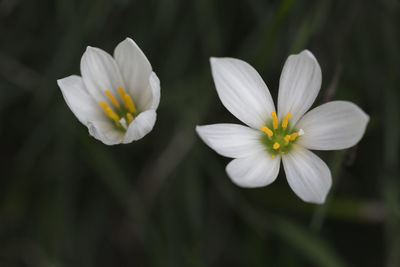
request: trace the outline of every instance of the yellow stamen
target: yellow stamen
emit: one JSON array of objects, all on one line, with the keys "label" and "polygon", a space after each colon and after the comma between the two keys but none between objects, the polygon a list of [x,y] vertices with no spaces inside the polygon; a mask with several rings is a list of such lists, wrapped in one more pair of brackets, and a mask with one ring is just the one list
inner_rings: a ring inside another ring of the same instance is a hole
[{"label": "yellow stamen", "polygon": [[118,90],[121,97],[124,102],[125,106],[128,108],[131,113],[133,113],[137,110],[136,109],[132,100],[130,96],[126,93],[124,91],[122,88],[123,87],[118,87]]},{"label": "yellow stamen", "polygon": [[134,120],[133,116],[129,113],[126,114],[128,121],[129,124]]},{"label": "yellow stamen", "polygon": [[277,150],[278,148],[279,150],[280,144],[277,142],[275,142],[273,145],[273,149]]},{"label": "yellow stamen", "polygon": [[131,113],[135,113],[136,109],[133,102],[131,98],[128,94],[125,94],[124,97],[125,106],[128,108]]},{"label": "yellow stamen", "polygon": [[282,155],[286,154],[284,153],[286,152],[281,152]]},{"label": "yellow stamen", "polygon": [[275,131],[278,127],[278,119],[276,113],[277,112],[271,112],[271,115],[273,119],[273,128]]},{"label": "yellow stamen", "polygon": [[292,133],[290,136],[290,141],[293,141],[298,137],[298,133]]},{"label": "yellow stamen", "polygon": [[290,112],[289,114],[288,112],[283,119],[282,122],[282,128],[286,128],[288,124],[288,120],[291,116]]},{"label": "yellow stamen", "polygon": [[103,109],[108,117],[115,121],[118,125],[120,119],[118,115],[104,102],[99,102],[99,104]]},{"label": "yellow stamen", "polygon": [[122,99],[123,99],[125,94],[126,94],[122,87],[118,87],[118,91]]},{"label": "yellow stamen", "polygon": [[291,136],[290,135],[286,135],[284,138],[284,140],[287,144],[289,141]]},{"label": "yellow stamen", "polygon": [[271,131],[267,126],[263,126],[259,129],[268,135],[270,137],[274,136],[273,135],[272,129]]},{"label": "yellow stamen", "polygon": [[112,103],[113,103],[116,108],[119,108],[120,106],[120,105],[116,98],[111,94],[109,90],[106,90],[105,93],[109,98]]},{"label": "yellow stamen", "polygon": [[275,157],[275,155],[271,155],[271,158],[274,159]]}]

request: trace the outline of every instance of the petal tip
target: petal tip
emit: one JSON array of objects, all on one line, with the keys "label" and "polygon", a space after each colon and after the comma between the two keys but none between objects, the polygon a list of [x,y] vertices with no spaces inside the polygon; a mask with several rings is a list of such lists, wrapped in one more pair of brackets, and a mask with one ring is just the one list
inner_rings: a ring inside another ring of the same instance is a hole
[{"label": "petal tip", "polygon": [[196,125],[195,130],[198,135],[203,139],[202,133],[203,135],[203,130],[205,126]]},{"label": "petal tip", "polygon": [[365,123],[368,124],[370,120],[370,116],[365,112],[362,110],[362,113],[364,117]]},{"label": "petal tip", "polygon": [[82,57],[83,58],[81,59],[90,57],[94,54],[95,54],[98,48],[96,48],[91,46],[87,46],[85,51]]},{"label": "petal tip", "polygon": [[314,55],[310,50],[306,49],[304,50],[300,53],[300,55],[304,55],[309,57],[313,59],[313,60],[317,60],[316,59]]},{"label": "petal tip", "polygon": [[346,101],[335,101],[337,102],[344,103],[352,105],[355,110],[360,114],[360,120],[362,120],[364,124],[365,129],[366,128],[368,123],[369,123],[370,119],[370,117],[361,107],[356,104],[352,102]]},{"label": "petal tip", "polygon": [[328,187],[328,189],[326,193],[320,196],[320,197],[313,200],[309,201],[311,203],[318,204],[320,205],[325,203],[331,187],[331,182]]},{"label": "petal tip", "polygon": [[127,37],[122,41],[120,42],[123,43],[127,43],[131,44],[135,46],[137,46],[137,45],[133,39],[129,37]]},{"label": "petal tip", "polygon": [[214,57],[210,57],[209,60],[211,65],[215,64],[218,59],[219,58]]},{"label": "petal tip", "polygon": [[298,197],[305,202],[308,203],[321,205],[325,203],[331,186],[330,184],[326,193],[322,195],[315,195],[311,197],[307,197],[301,196],[297,194]]},{"label": "petal tip", "polygon": [[238,60],[238,59],[227,57],[210,57],[210,64],[213,66],[219,65],[219,63],[224,63],[231,62],[237,60]]},{"label": "petal tip", "polygon": [[92,53],[90,54],[95,53],[103,52],[105,51],[101,49],[96,47],[91,46],[87,46],[85,51],[84,55],[88,53]]},{"label": "petal tip", "polygon": [[240,60],[235,58],[229,57],[210,57],[210,62],[213,64],[220,62],[238,61]]},{"label": "petal tip", "polygon": [[321,205],[325,203],[326,197],[323,198],[318,200],[307,201],[305,201],[309,203]]},{"label": "petal tip", "polygon": [[62,81],[66,78],[59,78],[61,79],[57,79],[57,81],[56,81],[58,86],[60,87],[62,83]]},{"label": "petal tip", "polygon": [[79,79],[81,79],[81,77],[77,75],[72,75],[65,77],[56,80],[58,86],[62,89],[62,87],[67,86],[73,84]]},{"label": "petal tip", "polygon": [[69,77],[65,77],[60,79],[59,79],[56,81],[58,86],[59,86],[62,91],[62,89],[65,83],[65,80]]}]

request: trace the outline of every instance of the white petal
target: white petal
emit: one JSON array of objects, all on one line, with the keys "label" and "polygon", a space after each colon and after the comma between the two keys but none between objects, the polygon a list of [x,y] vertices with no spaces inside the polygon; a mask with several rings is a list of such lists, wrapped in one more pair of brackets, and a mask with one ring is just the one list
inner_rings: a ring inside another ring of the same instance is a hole
[{"label": "white petal", "polygon": [[108,145],[121,144],[124,133],[120,131],[119,132],[103,112],[101,108],[87,92],[85,86],[81,77],[74,75],[58,80],[57,82],[63,94],[65,101],[80,122],[87,126],[89,131],[90,135]]},{"label": "white petal", "polygon": [[248,127],[236,124],[215,124],[213,125],[197,126],[196,131],[205,143],[221,155],[226,157],[237,158],[247,157],[257,152],[264,151],[266,150],[260,141],[261,132]]},{"label": "white petal", "polygon": [[280,79],[278,98],[278,114],[280,120],[288,113],[292,114],[290,122],[293,126],[298,120],[311,106],[315,100],[320,89],[322,77],[320,66],[312,53],[308,50],[304,50],[299,54],[289,56],[283,68]]},{"label": "white petal", "polygon": [[123,140],[124,136],[124,132],[121,131],[116,129],[114,125],[108,120],[109,121],[103,121],[89,122],[87,126],[88,126],[89,132],[93,137],[107,145],[113,145],[120,144]]},{"label": "white petal", "polygon": [[326,197],[331,186],[332,180],[330,171],[327,165],[316,155],[310,151],[298,145],[296,145],[290,152],[282,157],[284,168],[289,185],[299,198],[300,197],[303,201],[320,204],[324,202]]},{"label": "white petal", "polygon": [[307,113],[301,118],[296,127],[304,130],[304,134],[299,138],[298,143],[310,149],[321,150],[331,150],[348,148],[356,144],[362,138],[369,120],[369,116],[365,113],[356,105],[350,102],[344,101],[332,101],[317,107]]},{"label": "white petal", "polygon": [[152,93],[152,101],[150,107],[152,109],[157,109],[160,101],[160,82],[157,76],[153,71],[152,73],[149,80]]},{"label": "white petal", "polygon": [[156,111],[151,109],[146,111],[139,114],[129,126],[125,134],[125,136],[123,140],[123,143],[129,143],[140,139],[150,132],[153,128],[156,120]]},{"label": "white petal", "polygon": [[67,104],[71,110],[81,123],[87,126],[88,121],[100,121],[105,120],[105,116],[102,112],[101,108],[87,92],[85,86],[81,77],[79,76],[73,75],[56,81],[61,90],[64,98]]},{"label": "white petal", "polygon": [[[119,67],[127,87],[126,89],[132,96],[139,110],[143,111],[152,108],[153,98],[158,96],[152,95],[152,87],[149,83],[150,76],[152,75],[152,68],[150,63],[142,51],[132,39],[128,38],[118,44],[114,52],[114,57]],[[159,92],[159,85],[158,90]]]},{"label": "white petal", "polygon": [[226,169],[227,172],[232,181],[239,186],[244,187],[251,188],[260,187],[268,185],[273,182],[276,178],[279,172],[280,162],[280,157],[278,156],[273,159],[270,157],[266,151],[262,151],[245,158],[240,158],[232,160],[227,166]]},{"label": "white petal", "polygon": [[81,72],[84,83],[90,95],[91,95],[95,98],[97,102],[104,101],[108,101],[106,94],[104,92],[108,89],[114,96],[118,96],[118,86],[125,88],[125,85],[116,63],[114,59],[107,53],[99,48],[87,47],[87,49],[83,55],[81,61]]},{"label": "white petal", "polygon": [[258,129],[265,124],[270,117],[270,113],[275,110],[274,104],[268,88],[256,70],[247,63],[241,60],[232,58],[210,58],[212,73],[219,98],[223,104],[233,115],[246,124],[253,128]]}]

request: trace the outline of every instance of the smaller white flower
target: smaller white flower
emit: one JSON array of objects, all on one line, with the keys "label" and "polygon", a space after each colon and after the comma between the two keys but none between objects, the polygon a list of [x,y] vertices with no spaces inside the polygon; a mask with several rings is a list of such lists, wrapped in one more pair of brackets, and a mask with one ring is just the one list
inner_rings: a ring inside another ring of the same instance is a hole
[{"label": "smaller white flower", "polygon": [[88,127],[89,133],[95,138],[107,145],[124,144],[140,139],[151,131],[156,121],[156,112],[160,99],[160,83],[149,62],[145,55],[132,39],[127,38],[115,48],[113,57],[101,49],[88,46],[81,60],[81,77],[76,75],[66,77],[57,81],[66,103],[81,123]]},{"label": "smaller white flower", "polygon": [[211,58],[211,68],[218,95],[225,107],[235,116],[250,127],[234,124],[216,124],[196,127],[197,132],[204,142],[221,155],[235,159],[227,165],[226,170],[229,176],[235,184],[244,187],[261,187],[272,183],[277,177],[282,159],[288,182],[293,191],[304,201],[315,203],[323,203],[331,186],[331,173],[326,164],[316,155],[307,149],[324,150],[331,150],[348,148],[356,144],[364,134],[369,118],[360,108],[351,102],[341,101],[332,101],[315,108],[306,113],[316,98],[321,87],[321,72],[319,64],[311,52],[305,50],[299,54],[289,56],[283,68],[280,80],[278,99],[278,115],[267,86],[255,69],[245,62],[234,58]]}]

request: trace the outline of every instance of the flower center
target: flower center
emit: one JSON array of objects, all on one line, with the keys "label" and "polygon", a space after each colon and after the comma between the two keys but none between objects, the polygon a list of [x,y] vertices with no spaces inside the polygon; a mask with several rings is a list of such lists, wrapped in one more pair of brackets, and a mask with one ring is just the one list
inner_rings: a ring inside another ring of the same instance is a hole
[{"label": "flower center", "polygon": [[271,112],[272,121],[267,122],[267,125],[261,127],[260,130],[266,134],[261,136],[261,142],[264,144],[272,158],[279,154],[283,154],[287,153],[291,150],[292,146],[296,141],[304,132],[301,128],[299,131],[290,128],[289,121],[291,114],[287,113],[283,119],[280,125],[279,125],[277,116],[275,112]]},{"label": "flower center", "polygon": [[113,105],[114,109],[110,107],[103,101],[99,102],[99,104],[103,109],[106,115],[110,118],[117,128],[121,130],[126,131],[131,122],[133,121],[136,116],[136,109],[134,103],[132,99],[122,88],[123,87],[118,87],[119,97],[121,101],[125,104],[121,106],[116,97],[113,96],[109,90],[107,90],[104,92],[107,96]]}]

